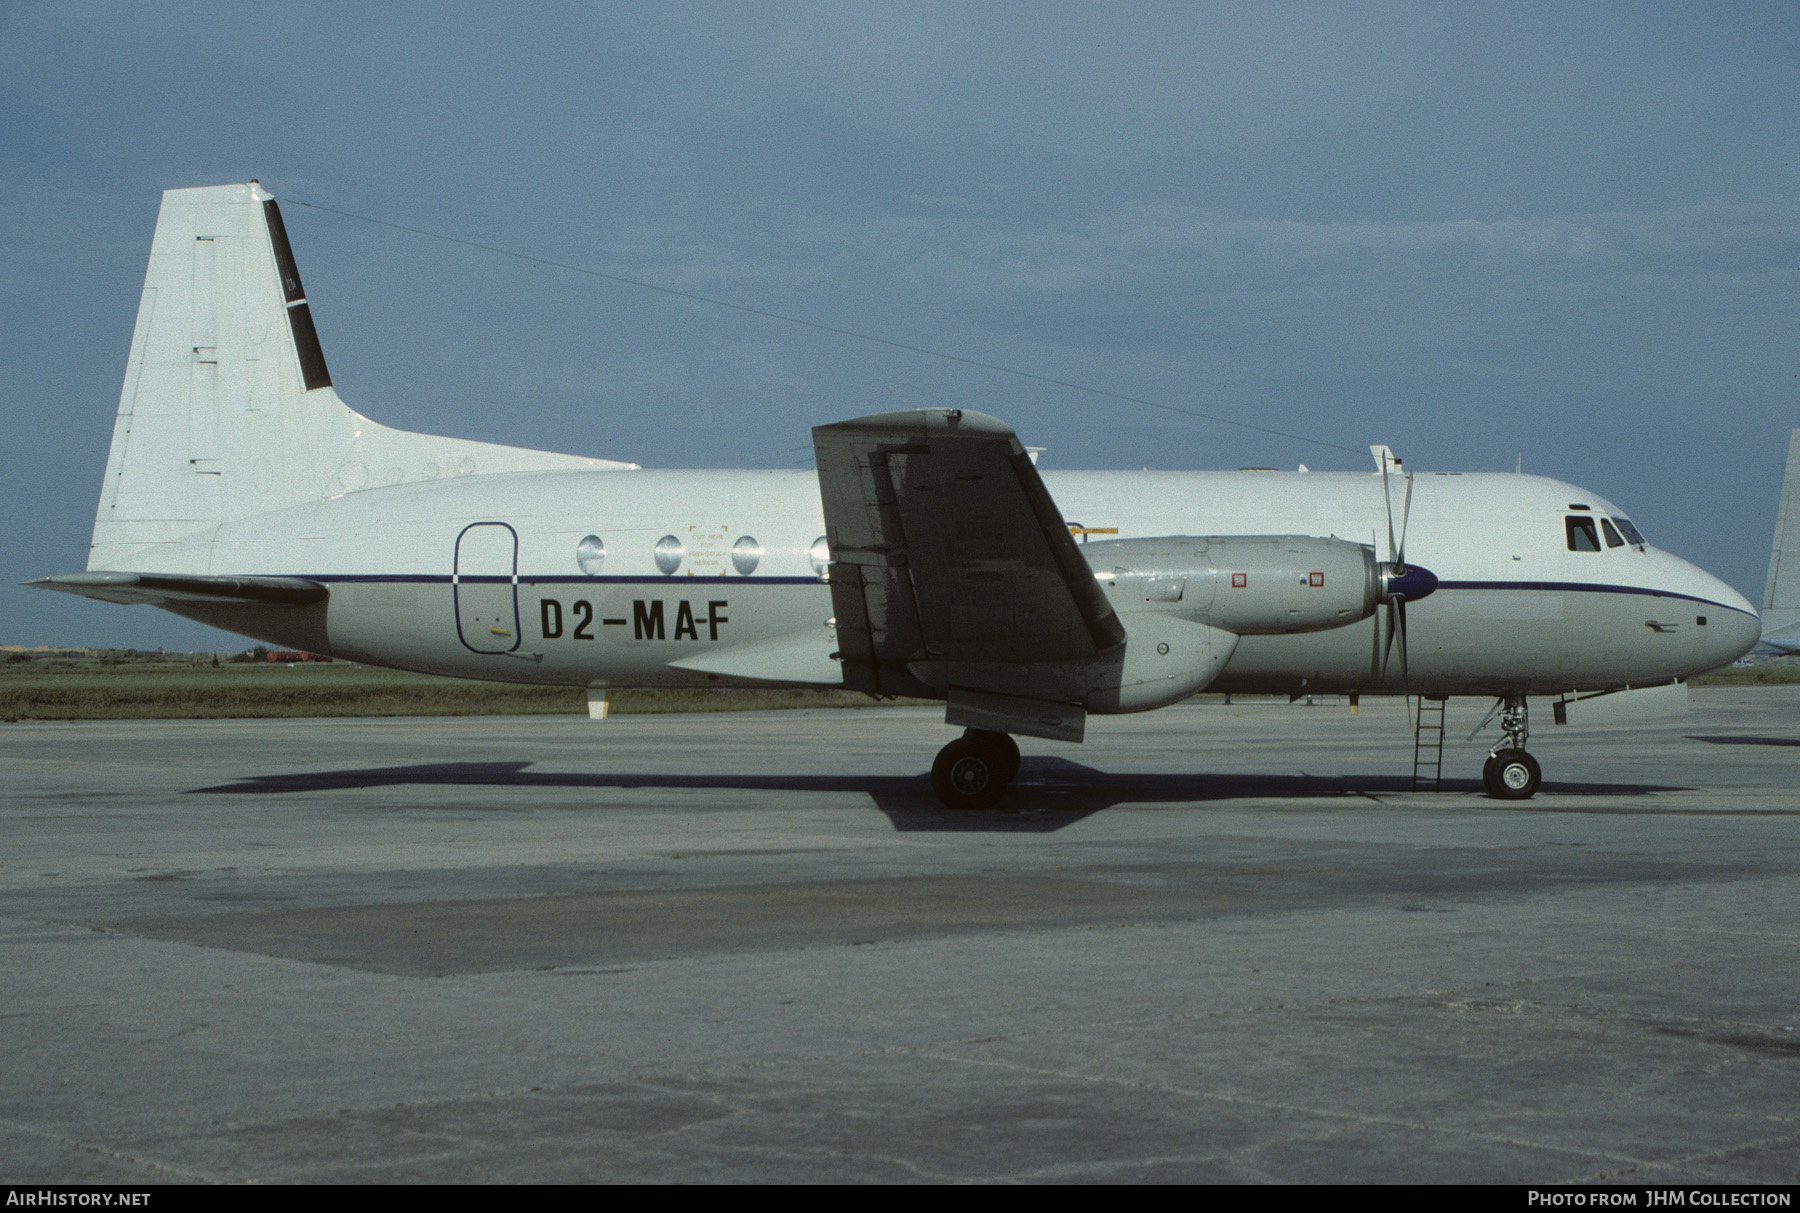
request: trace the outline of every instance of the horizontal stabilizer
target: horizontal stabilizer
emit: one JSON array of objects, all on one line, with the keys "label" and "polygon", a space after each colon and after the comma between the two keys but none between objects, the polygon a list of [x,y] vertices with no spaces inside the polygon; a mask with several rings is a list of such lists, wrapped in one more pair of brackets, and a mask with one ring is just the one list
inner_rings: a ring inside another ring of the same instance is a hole
[{"label": "horizontal stabilizer", "polygon": [[1765,632],[1761,638],[1761,643],[1765,648],[1791,654],[1800,652],[1800,623],[1783,628],[1773,629]]},{"label": "horizontal stabilizer", "polygon": [[304,578],[259,576],[187,576],[139,574],[126,572],[100,571],[42,577],[24,584],[121,604],[202,604],[221,605],[242,604],[309,605],[323,602],[330,596],[327,586]]}]

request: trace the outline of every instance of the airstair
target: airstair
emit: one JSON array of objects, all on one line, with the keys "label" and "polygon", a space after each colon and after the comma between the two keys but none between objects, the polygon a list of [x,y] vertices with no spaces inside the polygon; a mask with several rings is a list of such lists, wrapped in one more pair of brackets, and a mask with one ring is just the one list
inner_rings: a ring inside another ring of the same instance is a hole
[{"label": "airstair", "polygon": [[1442,757],[1445,733],[1446,697],[1420,697],[1415,721],[1415,745],[1412,790],[1441,790]]}]

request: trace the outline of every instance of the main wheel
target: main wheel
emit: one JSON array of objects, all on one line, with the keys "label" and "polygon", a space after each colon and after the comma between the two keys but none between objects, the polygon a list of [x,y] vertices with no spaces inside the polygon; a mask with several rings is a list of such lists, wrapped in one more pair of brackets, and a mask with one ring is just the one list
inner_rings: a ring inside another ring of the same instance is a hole
[{"label": "main wheel", "polygon": [[939,752],[933,765],[931,779],[933,791],[943,804],[954,809],[981,809],[990,807],[998,801],[1008,783],[1006,751],[982,740],[965,736],[949,743]]},{"label": "main wheel", "polygon": [[966,729],[963,736],[965,740],[991,747],[994,758],[999,765],[1000,777],[1003,784],[1009,784],[1017,776],[1022,760],[1017,742],[1009,734],[973,729]]},{"label": "main wheel", "polygon": [[1484,763],[1481,776],[1484,787],[1490,796],[1499,796],[1495,779],[1495,767],[1498,759],[1491,753]]},{"label": "main wheel", "polygon": [[1491,794],[1499,799],[1514,800],[1528,799],[1534,795],[1541,783],[1541,769],[1537,761],[1526,750],[1506,749],[1498,752],[1490,759],[1491,779],[1487,780]]}]

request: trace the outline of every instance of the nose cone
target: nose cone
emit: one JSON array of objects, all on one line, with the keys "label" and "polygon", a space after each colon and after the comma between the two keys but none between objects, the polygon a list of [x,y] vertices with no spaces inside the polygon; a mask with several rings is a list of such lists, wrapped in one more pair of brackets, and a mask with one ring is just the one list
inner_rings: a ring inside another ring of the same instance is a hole
[{"label": "nose cone", "polygon": [[1762,623],[1753,610],[1747,614],[1738,610],[1723,610],[1716,619],[1708,619],[1707,623],[1716,623],[1720,625],[1706,627],[1706,668],[1711,669],[1727,666],[1755,647],[1762,636]]},{"label": "nose cone", "polygon": [[1717,621],[1721,626],[1708,637],[1708,656],[1713,659],[1712,668],[1728,664],[1743,656],[1756,646],[1760,638],[1760,617],[1745,601],[1743,608],[1727,608]]},{"label": "nose cone", "polygon": [[1750,651],[1760,639],[1761,621],[1756,608],[1732,587],[1695,566],[1665,553],[1657,553],[1665,563],[1662,578],[1668,589],[1696,600],[1701,605],[1696,609],[1707,617],[1707,627],[1695,629],[1696,635],[1702,637],[1697,655],[1705,670],[1727,665]]}]

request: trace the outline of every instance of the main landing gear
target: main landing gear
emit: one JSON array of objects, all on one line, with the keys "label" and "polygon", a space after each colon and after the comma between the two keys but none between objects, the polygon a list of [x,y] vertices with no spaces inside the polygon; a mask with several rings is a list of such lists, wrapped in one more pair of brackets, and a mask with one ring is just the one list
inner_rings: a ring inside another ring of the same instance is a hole
[{"label": "main landing gear", "polygon": [[1528,735],[1528,706],[1524,695],[1509,695],[1504,697],[1500,717],[1502,744],[1493,751],[1483,766],[1483,782],[1489,794],[1497,799],[1514,800],[1528,799],[1538,790],[1541,780],[1541,770],[1537,761],[1524,748]]},{"label": "main landing gear", "polygon": [[968,728],[964,734],[941,749],[933,764],[931,779],[932,789],[942,804],[955,809],[978,809],[991,807],[997,802],[1019,770],[1020,750],[1008,734]]}]

